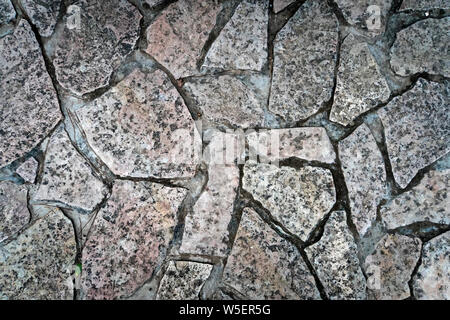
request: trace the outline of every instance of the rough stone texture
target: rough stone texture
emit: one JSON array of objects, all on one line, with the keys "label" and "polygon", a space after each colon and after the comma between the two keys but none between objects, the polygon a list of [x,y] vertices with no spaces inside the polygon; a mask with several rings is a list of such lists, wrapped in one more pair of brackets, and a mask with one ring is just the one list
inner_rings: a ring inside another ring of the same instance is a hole
[{"label": "rough stone texture", "polygon": [[201,56],[202,50],[208,38],[211,31],[215,25],[217,16],[221,9],[221,5],[215,0],[206,2],[194,0],[180,0],[172,4],[163,11],[150,25],[147,30],[147,37],[148,45],[146,52],[152,56],[166,68],[167,68],[176,79],[200,73],[197,69],[197,63]]},{"label": "rough stone texture", "polygon": [[30,183],[34,183],[36,176],[39,164],[34,157],[31,157],[28,159],[16,169],[16,173],[23,178],[26,182]]},{"label": "rough stone texture", "polygon": [[391,49],[391,67],[394,72],[402,76],[407,76],[419,73],[426,72],[430,74],[437,74],[450,77],[450,59],[448,43],[450,42],[450,35],[448,31],[450,28],[450,17],[439,19],[426,19],[415,23],[397,33],[395,41]]},{"label": "rough stone texture", "polygon": [[320,299],[319,293],[315,285],[315,281],[302,257],[294,245],[282,238],[263,221],[254,210],[246,208],[243,213],[234,245],[223,274],[223,283],[237,291],[248,299]]},{"label": "rough stone texture", "polygon": [[20,0],[20,4],[23,9],[32,22],[38,29],[39,33],[42,37],[48,37],[52,35],[55,29],[57,21],[58,15],[60,14],[61,4],[62,0],[42,0],[38,1],[34,0]]},{"label": "rough stone texture", "polygon": [[19,231],[29,222],[31,217],[27,205],[27,199],[28,189],[22,185],[17,185],[7,181],[0,182],[0,243],[11,236],[15,235]]},{"label": "rough stone texture", "polygon": [[0,25],[8,23],[13,19],[15,18],[16,14],[13,6],[10,0],[0,0]]},{"label": "rough stone texture", "polygon": [[145,0],[144,3],[145,3],[151,8],[152,8],[165,2],[165,0]]},{"label": "rough stone texture", "polygon": [[450,9],[450,3],[446,0],[426,0],[428,1],[420,0],[403,0],[402,4],[401,5],[400,10],[428,10],[436,8],[446,9]]},{"label": "rough stone texture", "polygon": [[357,300],[366,298],[366,281],[359,265],[357,254],[357,247],[346,223],[346,213],[343,211],[336,211],[331,214],[325,226],[324,233],[320,241],[305,249],[309,259],[324,287],[326,293],[331,300]]},{"label": "rough stone texture", "polygon": [[25,20],[21,20],[12,34],[6,36],[0,39],[0,95],[2,104],[0,110],[0,168],[21,157],[38,145],[51,131],[61,118],[57,97],[50,78],[46,71],[40,48],[29,25]]},{"label": "rough stone texture", "polygon": [[412,89],[400,96],[395,98],[385,107],[377,112],[384,124],[387,147],[395,179],[402,188],[406,187],[419,170],[435,161],[446,154],[450,149],[450,121],[449,84],[441,84],[419,79]]},{"label": "rough stone texture", "polygon": [[107,85],[112,73],[132,50],[136,43],[139,36],[139,26],[141,15],[132,4],[125,0],[112,0],[107,2],[100,0],[77,0],[68,10],[69,14],[64,17],[64,27],[58,36],[56,44],[55,56],[53,61],[58,82],[63,87],[78,95],[82,95],[103,87]]},{"label": "rough stone texture", "polygon": [[71,222],[59,210],[55,209],[34,223],[30,228],[25,231],[15,240],[0,248],[0,299],[19,300],[73,300],[72,278],[70,277],[76,254],[76,242]]},{"label": "rough stone texture", "polygon": [[333,106],[330,115],[330,120],[346,126],[353,124],[353,120],[363,113],[383,103],[387,102],[390,96],[390,89],[375,60],[370,51],[368,46],[365,42],[361,42],[351,34],[345,38],[341,48],[341,56],[338,73],[336,89],[334,97]]},{"label": "rough stone texture", "polygon": [[267,60],[268,7],[268,0],[245,0],[238,5],[232,17],[224,27],[206,55],[202,68],[206,70],[214,69],[225,70],[252,70],[261,71]]},{"label": "rough stone texture", "polygon": [[274,0],[273,5],[273,9],[275,13],[277,13],[285,8],[292,3],[296,1],[294,0]]},{"label": "rough stone texture", "polygon": [[320,109],[323,103],[331,99],[334,82],[334,72],[337,56],[338,34],[338,22],[332,11],[324,1],[314,1],[310,0],[303,4],[277,35],[274,44],[274,57],[272,86],[269,106],[269,110],[289,121],[296,121],[304,119],[312,115]]},{"label": "rough stone texture", "polygon": [[422,261],[417,273],[413,279],[413,291],[416,298],[420,300],[450,300],[450,232],[447,232],[426,243],[423,248]]},{"label": "rough stone texture", "polygon": [[156,299],[159,300],[198,300],[200,291],[204,284],[204,283],[209,276],[212,269],[212,265],[205,264],[185,261],[170,261],[168,268],[160,283]]},{"label": "rough stone texture", "polygon": [[248,161],[244,168],[243,188],[252,194],[255,200],[259,201],[264,207],[270,211],[274,218],[280,222],[284,227],[304,241],[306,241],[313,230],[324,217],[332,208],[336,199],[336,194],[332,175],[330,171],[326,169],[307,166],[298,170],[288,167],[283,167],[279,168],[273,165],[265,164],[257,164],[252,161]]},{"label": "rough stone texture", "polygon": [[411,278],[414,269],[419,259],[421,251],[421,241],[417,238],[412,238],[400,235],[393,235],[387,234],[377,244],[374,252],[366,258],[364,267],[369,278],[367,285],[368,287],[368,298],[379,300],[402,300],[410,297],[410,291],[408,283]]},{"label": "rough stone texture", "polygon": [[155,268],[162,262],[172,238],[176,221],[176,214],[179,206],[187,193],[184,189],[166,187],[158,184],[142,182],[116,181],[114,185],[112,195],[105,206],[98,214],[91,231],[90,236],[85,245],[82,258],[83,271],[81,281],[84,294],[86,299],[112,299],[129,295],[150,278]]},{"label": "rough stone texture", "polygon": [[388,229],[395,229],[399,227],[406,226],[418,222],[426,221],[441,224],[450,225],[450,219],[449,195],[450,187],[450,170],[438,171],[432,170],[425,175],[419,184],[410,190],[398,196],[379,210],[383,221]]},{"label": "rough stone texture", "polygon": [[42,180],[37,191],[32,198],[33,203],[45,202],[54,203],[64,207],[77,208],[87,211],[91,211],[101,202],[108,192],[106,187],[101,180],[94,175],[91,167],[77,151],[73,146],[62,125],[55,132],[50,139],[45,160]]},{"label": "rough stone texture", "polygon": [[194,175],[196,166],[196,151],[195,146],[201,146],[194,122],[183,100],[168,78],[162,71],[158,70],[151,73],[135,70],[121,82],[103,95],[81,109],[77,113],[81,125],[86,134],[88,143],[94,151],[114,173],[121,176],[169,178],[178,177],[190,177]]},{"label": "rough stone texture", "polygon": [[381,153],[377,146],[376,142],[369,129],[364,123],[347,138],[339,142],[339,157],[341,162],[349,197],[353,223],[361,236],[365,234],[370,227],[372,223],[376,218],[378,205],[380,201],[386,193],[386,173],[383,158]]}]

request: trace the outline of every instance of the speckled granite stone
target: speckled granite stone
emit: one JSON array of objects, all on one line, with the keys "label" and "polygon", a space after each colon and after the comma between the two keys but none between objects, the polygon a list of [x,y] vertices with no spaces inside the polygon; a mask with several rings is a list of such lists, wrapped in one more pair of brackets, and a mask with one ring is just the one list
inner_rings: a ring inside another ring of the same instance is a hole
[{"label": "speckled granite stone", "polygon": [[390,62],[392,70],[396,73],[402,76],[407,76],[419,73],[426,72],[430,74],[437,74],[450,77],[450,62],[448,50],[448,44],[450,41],[450,34],[448,31],[450,28],[450,17],[439,19],[426,19],[415,23],[397,33],[396,40],[391,49],[391,58]]},{"label": "speckled granite stone", "polygon": [[32,197],[32,203],[38,203],[47,202],[58,205],[63,207],[76,208],[87,211],[91,211],[101,202],[108,192],[108,190],[101,180],[95,176],[90,166],[87,162],[78,152],[73,146],[63,127],[59,127],[54,133],[50,139],[46,154],[42,180],[37,191]]},{"label": "speckled granite stone", "polygon": [[357,253],[357,247],[346,223],[346,213],[343,211],[336,211],[331,214],[325,226],[324,233],[320,241],[305,249],[312,266],[314,267],[328,297],[333,300],[357,300],[366,298],[366,281],[359,264]]},{"label": "speckled granite stone", "polygon": [[420,300],[450,300],[450,232],[446,232],[424,244],[422,258],[422,262],[417,273],[413,279],[413,292],[415,297]]},{"label": "speckled granite stone", "polygon": [[341,56],[338,73],[336,89],[334,97],[333,106],[330,115],[330,120],[346,126],[353,124],[353,120],[363,113],[383,103],[387,102],[390,96],[390,90],[388,85],[366,43],[359,40],[351,34],[345,38],[341,48]]},{"label": "speckled granite stone", "polygon": [[259,201],[264,207],[270,211],[274,218],[280,222],[284,227],[304,241],[306,241],[313,230],[324,217],[332,208],[336,199],[336,194],[332,175],[330,171],[326,169],[306,166],[298,170],[288,167],[283,167],[279,168],[273,165],[265,164],[257,164],[252,161],[248,161],[244,168],[243,188],[252,194],[255,200]]},{"label": "speckled granite stone", "polygon": [[202,50],[208,38],[211,31],[215,25],[217,16],[221,9],[221,4],[216,0],[206,2],[194,0],[180,0],[167,7],[150,25],[147,30],[147,39],[148,45],[146,52],[152,56],[160,63],[171,72],[176,79],[193,75],[198,74],[197,63],[201,56]]},{"label": "speckled granite stone", "polygon": [[446,0],[403,0],[402,4],[401,5],[400,10],[427,10],[435,8],[448,9],[450,8],[450,3]]},{"label": "speckled granite stone", "polygon": [[66,14],[63,22],[65,27],[57,36],[55,55],[53,61],[58,82],[63,87],[78,95],[82,95],[106,86],[112,73],[133,49],[139,37],[139,27],[141,16],[137,9],[132,4],[125,0],[111,0],[107,2],[100,0],[78,0],[70,7],[74,14],[80,14],[79,25],[76,16],[73,22]]},{"label": "speckled granite stone", "polygon": [[383,221],[388,229],[394,229],[412,224],[416,222],[426,221],[441,224],[450,224],[450,209],[448,199],[450,196],[450,170],[438,171],[432,170],[425,175],[419,184],[410,190],[398,196],[381,208],[380,213]]},{"label": "speckled granite stone", "polygon": [[33,24],[37,27],[39,34],[43,37],[48,37],[52,35],[55,29],[56,24],[58,16],[60,12],[61,6],[61,0],[42,0],[38,1],[34,0],[20,0],[20,4],[23,9]]},{"label": "speckled granite stone", "polygon": [[170,261],[167,271],[161,281],[156,298],[158,300],[198,300],[200,291],[204,284],[204,283],[209,276],[212,269],[212,265],[200,263],[184,261]]},{"label": "speckled granite stone", "polygon": [[274,44],[274,54],[273,77],[269,108],[272,112],[291,122],[304,119],[312,115],[320,109],[323,103],[331,99],[334,82],[334,71],[337,57],[338,33],[338,22],[331,9],[324,1],[307,0],[277,35]]},{"label": "speckled granite stone", "polygon": [[39,164],[34,157],[30,157],[16,169],[16,173],[23,178],[26,182],[30,183],[34,183],[36,176]]},{"label": "speckled granite stone", "polygon": [[180,177],[190,177],[194,175],[196,166],[196,159],[195,146],[200,143],[200,138],[196,130],[195,124],[182,98],[163,71],[157,70],[151,73],[135,70],[121,82],[97,99],[77,111],[80,123],[87,136],[87,141],[94,151],[114,173],[121,176],[169,178]]},{"label": "speckled granite stone", "polygon": [[368,299],[385,300],[402,300],[410,297],[410,291],[408,283],[411,278],[414,269],[419,259],[421,252],[421,246],[422,242],[417,238],[412,238],[400,235],[393,235],[387,234],[376,245],[374,252],[366,258],[364,266],[366,273],[369,278],[367,285],[368,287]]},{"label": "speckled granite stone", "polygon": [[277,13],[285,8],[290,4],[296,1],[294,0],[274,0],[273,5],[273,9],[275,13]]},{"label": "speckled granite stone", "polygon": [[0,168],[23,156],[37,146],[39,142],[45,138],[57,124],[61,118],[57,97],[50,78],[46,70],[40,47],[29,25],[25,20],[21,20],[12,34],[6,36],[0,39],[0,95],[2,103],[0,111]]},{"label": "speckled granite stone", "polygon": [[402,188],[406,187],[419,170],[444,156],[450,149],[450,121],[449,84],[441,84],[419,79],[413,88],[402,95],[393,99],[390,103],[378,112],[384,126],[387,146],[395,180]]},{"label": "speckled granite stone", "polygon": [[81,281],[85,299],[112,299],[130,295],[148,279],[152,276],[154,269],[162,262],[172,238],[176,221],[176,214],[179,206],[187,193],[184,189],[167,187],[154,183],[122,181],[116,181],[113,187],[112,195],[105,206],[98,214],[84,248],[82,258],[83,271]]},{"label": "speckled granite stone", "polygon": [[223,276],[223,283],[239,292],[248,299],[320,299],[319,293],[315,285],[315,281],[302,257],[294,245],[282,238],[263,221],[254,210],[246,208],[243,212],[233,249],[228,259]]},{"label": "speckled granite stone", "polygon": [[11,20],[15,18],[16,14],[13,6],[10,0],[0,0],[0,25],[3,24],[9,23]]},{"label": "speckled granite stone", "polygon": [[72,280],[70,277],[76,254],[76,243],[72,224],[69,219],[64,216],[61,211],[55,209],[39,220],[38,220],[15,240],[0,248],[0,299],[19,300],[73,300]]},{"label": "speckled granite stone", "polygon": [[202,69],[207,70],[250,70],[261,71],[263,67],[267,62],[267,44],[268,22],[268,0],[245,0],[239,4],[234,13],[212,45],[205,58]]},{"label": "speckled granite stone", "polygon": [[347,138],[339,142],[339,157],[341,162],[349,197],[352,214],[352,220],[359,234],[363,236],[371,226],[372,222],[376,219],[377,207],[380,201],[386,193],[386,173],[383,158],[381,153],[377,146],[376,142],[369,129],[365,124],[362,124]]},{"label": "speckled granite stone", "polygon": [[24,185],[17,185],[8,181],[0,182],[0,243],[4,240],[14,235],[24,227],[29,222],[31,217],[27,205],[27,199],[28,189]]}]

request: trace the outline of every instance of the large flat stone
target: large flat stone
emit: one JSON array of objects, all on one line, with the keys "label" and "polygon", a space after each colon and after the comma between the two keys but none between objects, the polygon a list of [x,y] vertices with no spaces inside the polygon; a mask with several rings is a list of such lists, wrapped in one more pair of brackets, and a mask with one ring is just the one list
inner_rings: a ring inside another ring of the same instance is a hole
[{"label": "large flat stone", "polygon": [[17,185],[11,182],[5,181],[0,183],[0,243],[4,240],[16,234],[31,220],[31,216],[27,206],[27,201],[28,189],[23,185]]},{"label": "large flat stone", "polygon": [[233,249],[227,261],[223,276],[223,283],[239,292],[248,299],[320,299],[319,293],[315,285],[315,281],[298,250],[290,243],[281,237],[265,223],[254,210],[246,208],[243,212]]},{"label": "large flat stone", "polygon": [[39,45],[29,25],[25,20],[21,20],[12,34],[6,36],[0,39],[0,86],[0,97],[2,104],[0,111],[0,167],[6,166],[16,159],[23,156],[37,146],[51,131],[61,119],[61,115],[55,90],[46,69]]},{"label": "large flat stone", "polygon": [[20,4],[23,9],[33,24],[37,27],[39,34],[43,37],[48,37],[52,35],[55,29],[58,17],[60,13],[61,6],[62,0],[42,0],[38,1],[34,0],[20,0]]},{"label": "large flat stone", "polygon": [[0,0],[0,25],[8,23],[15,18],[16,14],[16,13],[12,4],[10,0]]},{"label": "large flat stone", "polygon": [[402,188],[406,187],[418,171],[442,157],[450,150],[450,121],[449,84],[441,84],[419,79],[413,88],[402,95],[393,99],[389,104],[378,112],[384,126],[387,146],[395,180]]},{"label": "large flat stone", "polygon": [[449,9],[450,5],[448,1],[446,0],[426,0],[428,1],[420,0],[403,0],[402,4],[401,5],[400,10],[428,10],[437,8],[444,9]]}]

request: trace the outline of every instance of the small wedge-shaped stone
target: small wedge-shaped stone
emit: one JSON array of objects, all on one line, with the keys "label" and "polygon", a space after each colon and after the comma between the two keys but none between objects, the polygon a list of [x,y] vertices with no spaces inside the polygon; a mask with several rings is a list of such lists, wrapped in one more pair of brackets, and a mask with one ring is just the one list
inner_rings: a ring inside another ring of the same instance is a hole
[{"label": "small wedge-shaped stone", "polygon": [[16,169],[16,173],[23,178],[26,182],[30,183],[34,183],[36,177],[39,164],[34,157],[31,157],[28,159],[21,165]]},{"label": "small wedge-shaped stone", "polygon": [[384,126],[388,152],[395,180],[402,188],[406,187],[418,171],[442,157],[450,150],[450,88],[449,83],[441,84],[419,79],[415,86],[401,96],[395,98],[385,107],[377,112]]},{"label": "small wedge-shaped stone", "polygon": [[206,55],[202,68],[208,70],[212,69],[227,70],[250,70],[261,71],[267,60],[268,9],[268,0],[243,0],[236,9],[235,13],[222,30]]},{"label": "small wedge-shaped stone", "polygon": [[171,188],[155,183],[120,181],[116,180],[111,197],[104,208],[99,211],[83,251],[82,261],[83,269],[81,281],[85,299],[112,299],[130,295],[146,281],[151,277],[154,270],[161,263],[165,256],[174,231],[177,211],[187,192],[180,188]]},{"label": "small wedge-shaped stone", "polygon": [[341,58],[338,71],[337,82],[333,105],[330,115],[330,120],[336,122],[345,126],[352,125],[355,118],[380,104],[387,102],[390,96],[390,90],[388,85],[369,49],[368,45],[364,42],[360,42],[354,35],[350,34],[345,39],[341,48]]},{"label": "small wedge-shaped stone", "polygon": [[450,225],[450,209],[448,200],[450,196],[450,170],[448,170],[438,171],[432,170],[424,176],[420,183],[409,191],[400,195],[384,206],[380,210],[382,219],[388,229],[394,229],[412,224],[418,222],[426,221],[438,224]]},{"label": "small wedge-shaped stone", "polygon": [[102,96],[80,109],[77,113],[81,125],[87,137],[87,141],[94,151],[114,173],[121,176],[169,178],[180,177],[190,177],[194,175],[196,166],[196,157],[195,146],[201,145],[195,124],[182,98],[167,76],[160,69],[151,73],[135,70],[126,78]]},{"label": "small wedge-shaped stone", "polygon": [[11,182],[5,181],[0,183],[0,243],[4,240],[14,235],[24,227],[30,220],[30,213],[27,206],[27,199],[28,189],[23,185],[17,185]]},{"label": "small wedge-shaped stone", "polygon": [[426,19],[415,23],[397,33],[396,40],[391,49],[391,57],[390,64],[394,72],[402,76],[407,76],[425,72],[431,74],[436,74],[450,77],[450,58],[448,46],[450,42],[450,34],[448,31],[450,28],[450,17],[439,19]]},{"label": "small wedge-shaped stone", "polygon": [[133,49],[139,37],[139,28],[141,16],[139,12],[132,4],[125,0],[112,0],[108,1],[98,0],[77,0],[73,5],[69,6],[63,22],[65,26],[57,36],[55,56],[53,61],[58,82],[63,87],[78,95],[82,95],[106,86],[113,72]]},{"label": "small wedge-shaped stone", "polygon": [[50,203],[69,208],[75,208],[87,211],[92,211],[103,199],[107,195],[108,190],[101,180],[94,175],[90,166],[84,158],[75,149],[63,127],[61,125],[54,133],[50,139],[46,154],[42,180],[37,191],[32,198],[33,203]]},{"label": "small wedge-shaped stone", "polygon": [[353,222],[359,234],[363,236],[376,218],[377,210],[380,201],[386,193],[386,173],[383,158],[381,153],[377,146],[376,142],[369,129],[365,124],[362,124],[347,138],[339,142],[339,157],[341,162],[345,180],[348,191]]},{"label": "small wedge-shaped stone", "polygon": [[0,25],[8,23],[15,18],[16,14],[13,6],[10,0],[0,0]]},{"label": "small wedge-shaped stone", "polygon": [[422,242],[417,238],[412,238],[400,235],[392,235],[388,234],[379,241],[376,246],[374,252],[366,258],[364,266],[368,279],[367,285],[368,287],[368,299],[385,300],[402,300],[410,297],[410,291],[408,283],[421,254],[421,246]]},{"label": "small wedge-shaped stone", "polygon": [[428,10],[437,8],[444,9],[449,9],[450,7],[450,3],[446,0],[403,0],[400,10]]},{"label": "small wedge-shaped stone", "polygon": [[245,208],[242,216],[234,245],[223,274],[223,284],[239,292],[248,299],[320,299],[319,292],[315,285],[315,281],[302,257],[296,247],[281,237],[264,222],[253,209]]},{"label": "small wedge-shaped stone", "polygon": [[51,131],[61,119],[61,115],[55,90],[46,69],[39,45],[29,25],[25,20],[21,20],[12,34],[0,39],[0,97],[1,102],[0,115],[0,168],[23,156],[37,146]]},{"label": "small wedge-shaped stone", "polygon": [[32,22],[38,29],[39,33],[42,37],[48,37],[52,35],[54,31],[60,11],[61,7],[61,0],[42,0],[38,1],[34,0],[20,0],[20,4],[23,9]]},{"label": "small wedge-shaped stone", "polygon": [[273,77],[269,108],[272,112],[291,122],[305,119],[317,112],[325,102],[329,101],[332,95],[334,83],[334,73],[337,57],[338,35],[338,22],[331,9],[325,1],[319,1],[307,0],[277,35],[274,44],[274,54]]},{"label": "small wedge-shaped stone", "polygon": [[296,1],[294,0],[274,0],[273,5],[273,9],[275,13],[277,13],[285,8],[292,3]]},{"label": "small wedge-shaped stone", "polygon": [[424,245],[423,249],[422,262],[417,273],[413,279],[413,293],[416,298],[422,300],[450,300],[450,232],[447,232],[431,240]]},{"label": "small wedge-shaped stone", "polygon": [[215,25],[217,17],[222,7],[217,0],[208,1],[188,0],[180,0],[167,7],[150,25],[147,30],[147,39],[148,45],[146,52],[152,56],[166,68],[167,68],[176,79],[193,75],[198,74],[197,65],[198,61],[201,57],[202,51],[211,31]]},{"label": "small wedge-shaped stone", "polygon": [[265,164],[257,164],[252,161],[248,161],[244,168],[243,188],[252,194],[255,200],[259,201],[264,207],[270,211],[274,218],[280,222],[286,229],[304,241],[306,241],[313,230],[331,209],[335,203],[336,195],[332,174],[328,169],[307,166],[298,170],[288,167],[283,167],[279,168],[273,165]]},{"label": "small wedge-shaped stone", "polygon": [[77,251],[76,242],[72,224],[59,209],[55,209],[36,222],[16,239],[0,249],[0,300],[73,300],[73,287],[71,273]]},{"label": "small wedge-shaped stone", "polygon": [[210,274],[212,269],[212,265],[200,263],[184,261],[170,261],[169,265],[165,274],[160,283],[156,299],[159,300],[198,300],[200,291]]},{"label": "small wedge-shaped stone", "polygon": [[364,300],[366,297],[366,281],[359,264],[357,253],[357,247],[346,223],[346,213],[343,211],[335,211],[331,215],[325,226],[324,233],[320,241],[311,246],[306,248],[305,250],[312,265],[316,271],[328,297],[333,300]]}]

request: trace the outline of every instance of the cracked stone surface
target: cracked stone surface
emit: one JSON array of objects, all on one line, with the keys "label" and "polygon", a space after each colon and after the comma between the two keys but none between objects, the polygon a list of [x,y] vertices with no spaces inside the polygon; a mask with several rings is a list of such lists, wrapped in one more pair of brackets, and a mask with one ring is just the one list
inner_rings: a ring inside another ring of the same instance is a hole
[{"label": "cracked stone surface", "polygon": [[277,13],[285,8],[292,3],[296,1],[294,0],[274,0],[273,5],[273,9],[275,13]]},{"label": "cracked stone surface", "polygon": [[449,83],[442,84],[419,79],[413,88],[402,95],[393,99],[390,103],[378,112],[384,126],[388,152],[395,180],[402,188],[406,187],[418,171],[442,157],[450,150],[450,124]]},{"label": "cracked stone surface", "polygon": [[233,248],[224,271],[224,284],[243,294],[248,299],[320,299],[319,292],[315,286],[315,282],[298,250],[290,243],[282,238],[263,221],[254,210],[246,208],[243,213],[239,228]]},{"label": "cracked stone surface", "polygon": [[29,223],[31,217],[27,205],[27,201],[28,189],[22,185],[17,185],[11,182],[5,181],[0,183],[0,243],[6,239],[14,235]]},{"label": "cracked stone surface", "polygon": [[376,142],[369,129],[364,123],[347,138],[339,142],[339,157],[341,162],[345,180],[347,186],[352,214],[352,220],[358,232],[362,236],[367,232],[377,215],[377,208],[386,191],[386,173],[382,155],[377,146]]},{"label": "cracked stone surface", "polygon": [[391,49],[391,58],[390,62],[392,70],[396,73],[402,76],[407,76],[419,73],[426,72],[430,74],[437,74],[450,77],[450,65],[448,44],[450,41],[450,35],[448,31],[450,27],[450,17],[439,19],[426,19],[413,24],[397,33],[396,40]]},{"label": "cracked stone surface", "polygon": [[410,297],[410,289],[408,283],[420,256],[422,242],[417,238],[411,238],[406,236],[389,234],[383,237],[377,244],[374,252],[366,258],[364,267],[369,278],[368,285],[368,298],[379,300],[402,300]]},{"label": "cracked stone surface", "polygon": [[370,51],[368,46],[365,42],[361,42],[351,34],[345,38],[341,48],[341,56],[337,78],[337,82],[333,105],[330,115],[330,120],[346,126],[353,124],[353,120],[363,113],[383,103],[387,102],[390,96],[390,89],[375,60]]},{"label": "cracked stone surface", "polygon": [[404,0],[401,5],[400,10],[427,10],[437,8],[446,9],[450,8],[450,4],[445,0],[430,0],[426,1],[420,0]]},{"label": "cracked stone surface", "polygon": [[16,173],[23,178],[26,182],[30,183],[34,183],[37,174],[39,163],[37,162],[35,158],[31,157],[28,159],[21,165],[17,168]]},{"label": "cracked stone surface", "polygon": [[366,298],[366,281],[360,267],[357,255],[357,247],[346,223],[346,213],[343,211],[335,211],[330,216],[325,226],[324,233],[320,241],[305,249],[309,259],[323,285],[328,297],[333,300],[339,299],[360,300]]},{"label": "cracked stone surface", "polygon": [[55,29],[58,17],[60,13],[61,6],[62,0],[43,0],[39,1],[31,0],[20,0],[20,4],[23,9],[31,20],[33,24],[38,28],[39,34],[43,37],[48,37],[52,35]]},{"label": "cracked stone surface", "polygon": [[450,300],[450,273],[448,272],[450,268],[450,232],[446,232],[424,244],[423,250],[422,261],[417,273],[413,279],[413,291],[418,300]]},{"label": "cracked stone surface", "polygon": [[0,0],[0,25],[8,23],[16,17],[16,14],[13,6],[10,0]]}]

